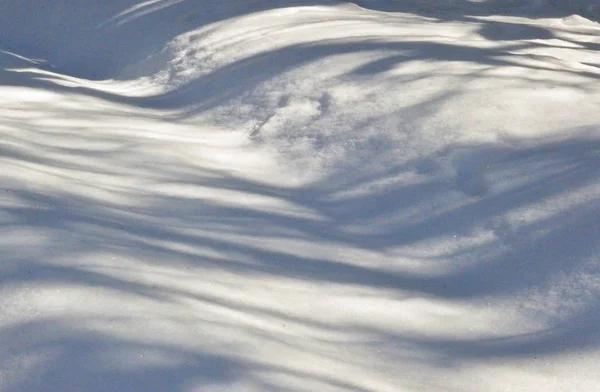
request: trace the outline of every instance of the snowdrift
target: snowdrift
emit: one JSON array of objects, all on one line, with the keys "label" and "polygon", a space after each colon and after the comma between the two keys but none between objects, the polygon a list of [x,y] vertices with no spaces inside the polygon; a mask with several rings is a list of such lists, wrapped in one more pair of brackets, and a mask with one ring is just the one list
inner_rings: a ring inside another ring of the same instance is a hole
[{"label": "snowdrift", "polygon": [[419,391],[588,390],[598,383],[600,264],[600,61],[593,3],[426,1],[188,1],[184,0],[43,1],[0,1],[0,336],[0,392],[61,391]]}]

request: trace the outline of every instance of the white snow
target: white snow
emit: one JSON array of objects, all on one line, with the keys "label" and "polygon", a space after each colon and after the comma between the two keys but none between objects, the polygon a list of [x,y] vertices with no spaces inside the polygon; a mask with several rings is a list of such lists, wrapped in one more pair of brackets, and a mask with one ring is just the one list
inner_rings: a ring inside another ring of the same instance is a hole
[{"label": "white snow", "polygon": [[0,0],[0,355],[0,392],[153,391],[593,391],[600,383],[596,365],[600,357],[600,29],[595,1],[406,1],[128,0],[53,2]]}]

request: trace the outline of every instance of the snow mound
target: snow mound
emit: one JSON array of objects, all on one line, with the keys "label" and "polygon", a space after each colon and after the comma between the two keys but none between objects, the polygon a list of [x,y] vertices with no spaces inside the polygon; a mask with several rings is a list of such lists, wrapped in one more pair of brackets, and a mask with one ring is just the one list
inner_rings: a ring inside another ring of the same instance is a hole
[{"label": "snow mound", "polygon": [[575,15],[567,16],[569,17],[562,18],[562,21],[565,25],[570,26],[590,26],[597,27],[598,23],[584,17],[583,16],[574,14]]}]

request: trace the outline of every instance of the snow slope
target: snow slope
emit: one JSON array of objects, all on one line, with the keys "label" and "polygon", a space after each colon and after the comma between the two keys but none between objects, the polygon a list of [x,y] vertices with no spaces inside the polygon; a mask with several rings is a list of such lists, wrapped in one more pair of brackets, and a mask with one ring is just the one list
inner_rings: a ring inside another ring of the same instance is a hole
[{"label": "snow slope", "polygon": [[598,389],[600,264],[600,26],[585,15],[541,2],[353,1],[121,0],[64,2],[0,1],[0,392],[153,391],[590,391]]}]

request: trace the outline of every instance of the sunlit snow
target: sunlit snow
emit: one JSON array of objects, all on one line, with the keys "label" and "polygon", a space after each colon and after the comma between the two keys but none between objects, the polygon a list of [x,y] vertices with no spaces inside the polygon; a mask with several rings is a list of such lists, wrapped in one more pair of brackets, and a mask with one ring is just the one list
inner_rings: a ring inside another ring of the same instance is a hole
[{"label": "sunlit snow", "polygon": [[76,1],[0,0],[0,392],[327,391],[385,392],[416,391],[593,391],[600,386],[600,87],[600,4],[594,1],[426,0],[295,1],[239,0],[84,0]]}]

